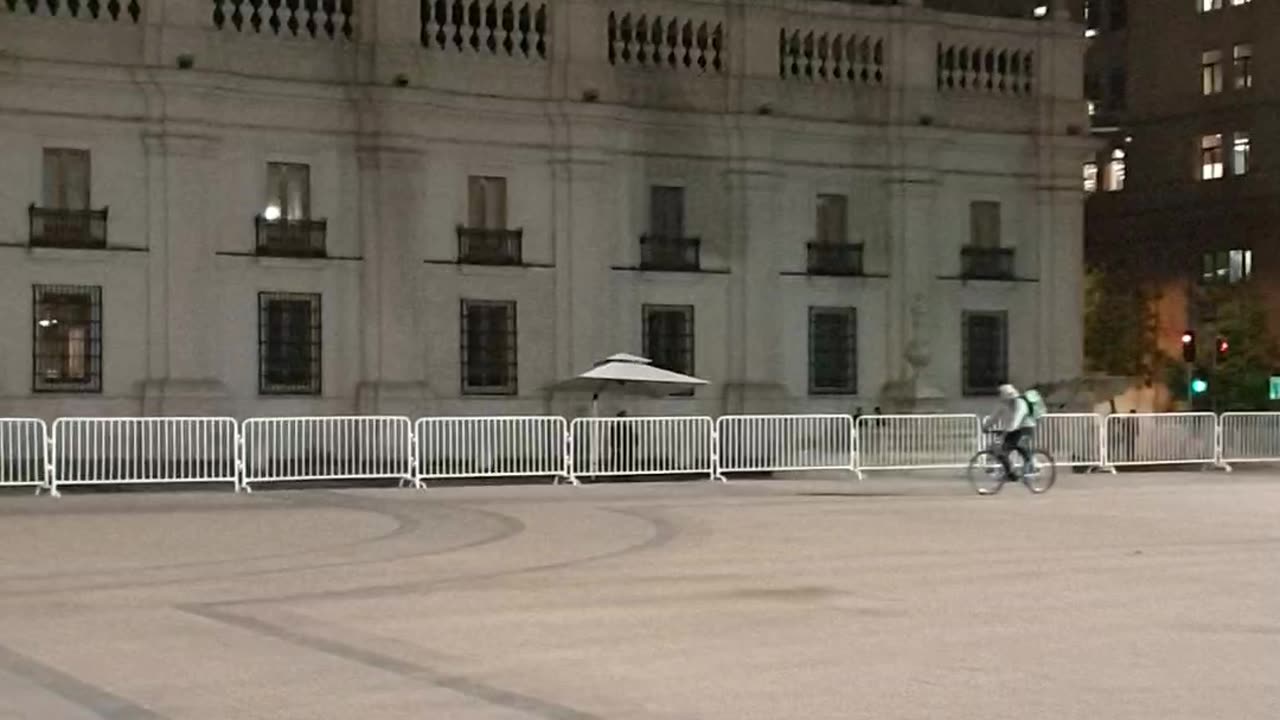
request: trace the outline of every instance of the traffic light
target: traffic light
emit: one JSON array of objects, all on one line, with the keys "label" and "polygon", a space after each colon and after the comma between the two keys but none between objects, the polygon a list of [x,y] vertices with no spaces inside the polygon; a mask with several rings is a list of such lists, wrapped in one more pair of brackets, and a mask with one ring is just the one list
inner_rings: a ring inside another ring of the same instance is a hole
[{"label": "traffic light", "polygon": [[1221,362],[1226,360],[1230,346],[1228,340],[1224,337],[1218,336],[1216,343],[1216,353],[1217,361]]},{"label": "traffic light", "polygon": [[1189,363],[1194,362],[1196,358],[1196,354],[1195,335],[1193,331],[1187,330],[1182,335],[1181,339],[1183,360]]},{"label": "traffic light", "polygon": [[1191,380],[1190,387],[1192,394],[1197,395],[1207,392],[1209,386],[1207,380],[1202,376],[1196,376]]}]

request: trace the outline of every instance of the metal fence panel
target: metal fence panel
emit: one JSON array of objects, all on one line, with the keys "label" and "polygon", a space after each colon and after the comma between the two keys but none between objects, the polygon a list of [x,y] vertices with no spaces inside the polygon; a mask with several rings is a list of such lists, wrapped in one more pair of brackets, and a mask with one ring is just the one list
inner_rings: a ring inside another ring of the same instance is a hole
[{"label": "metal fence panel", "polygon": [[850,415],[746,415],[720,417],[716,423],[719,472],[745,472],[831,470],[853,470],[854,452],[854,421]]},{"label": "metal fence panel", "polygon": [[541,416],[537,417],[471,417],[419,419],[415,426],[418,478],[425,479],[504,477],[545,477],[568,478],[568,423],[563,417]]},{"label": "metal fence panel", "polygon": [[857,470],[928,469],[963,468],[981,447],[982,437],[979,416],[970,414],[949,415],[881,415],[860,417],[857,424]]},{"label": "metal fence panel", "polygon": [[1216,435],[1217,431],[1217,417],[1212,413],[1166,413],[1162,414],[1114,414],[1107,417],[1106,457],[1108,466],[1133,465],[1169,465],[1174,464],[1213,463],[1217,461]]},{"label": "metal fence panel", "polygon": [[51,485],[86,484],[172,483],[185,482],[222,482],[237,483],[237,424],[233,418],[60,418],[52,426],[53,456]]},{"label": "metal fence panel", "polygon": [[1280,463],[1280,413],[1254,412],[1239,412],[1237,413],[1224,413],[1220,419],[1220,460],[1225,464],[1271,462]]},{"label": "metal fence panel", "polygon": [[1105,465],[1103,432],[1104,422],[1101,416],[1094,414],[1062,414],[1046,414],[1038,420],[1033,442],[1033,447],[1045,450],[1051,454],[1059,465],[1069,466],[1100,467]]},{"label": "metal fence panel", "polygon": [[415,469],[411,421],[406,417],[380,416],[335,416],[329,417],[257,418],[246,420],[242,426],[243,479],[246,486],[254,482],[313,480],[397,478],[419,485]]},{"label": "metal fence panel", "polygon": [[49,486],[48,465],[49,446],[47,425],[41,419],[0,419],[0,486],[30,486],[45,487]]},{"label": "metal fence panel", "polygon": [[715,466],[713,441],[714,425],[710,417],[655,417],[651,418],[576,418],[571,425],[573,453],[571,472],[575,481],[584,476],[623,476],[701,474],[714,476]]}]

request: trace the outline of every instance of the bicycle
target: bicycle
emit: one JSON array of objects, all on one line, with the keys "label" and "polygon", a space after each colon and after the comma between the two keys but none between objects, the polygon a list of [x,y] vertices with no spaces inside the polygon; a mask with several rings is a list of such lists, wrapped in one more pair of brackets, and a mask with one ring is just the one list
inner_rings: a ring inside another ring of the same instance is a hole
[{"label": "bicycle", "polygon": [[[1025,448],[1017,447],[1009,451],[1009,464],[1015,471],[1015,477],[1009,477],[999,459],[1003,450],[1003,433],[987,431],[992,439],[986,448],[977,452],[970,460],[967,471],[968,480],[977,493],[984,496],[997,494],[1006,482],[1021,482],[1032,494],[1041,494],[1048,491],[1056,481],[1056,462],[1049,452],[1038,449],[1032,449],[1030,463],[1025,462]],[[1022,475],[1017,477],[1017,468],[1024,468]]]}]

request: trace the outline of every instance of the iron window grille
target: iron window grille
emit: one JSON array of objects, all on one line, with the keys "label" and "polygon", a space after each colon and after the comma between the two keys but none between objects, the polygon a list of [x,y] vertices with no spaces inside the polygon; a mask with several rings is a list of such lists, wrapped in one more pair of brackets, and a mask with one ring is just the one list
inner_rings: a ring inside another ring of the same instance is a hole
[{"label": "iron window grille", "polygon": [[1014,275],[1014,250],[1010,248],[971,247],[962,248],[961,253],[962,277],[970,279],[1012,279]]},{"label": "iron window grille", "polygon": [[963,317],[963,389],[966,396],[992,395],[996,393],[1000,384],[1006,382],[1008,370],[1008,349],[1007,312],[1003,311],[987,312],[964,312]]},{"label": "iron window grille", "polygon": [[643,305],[643,335],[642,342],[645,354],[657,367],[691,376],[694,372],[694,308],[690,305]]},{"label": "iron window grille", "polygon": [[809,394],[857,394],[857,334],[856,309],[851,307],[811,307],[809,314]]},{"label": "iron window grille", "polygon": [[259,393],[266,395],[319,395],[322,391],[322,342],[321,294],[275,292],[260,292],[259,297]]},{"label": "iron window grille", "polygon": [[641,237],[641,268],[647,270],[676,271],[696,271],[700,269],[700,238],[671,237],[646,235]]},{"label": "iron window grille", "polygon": [[33,392],[72,392],[99,393],[102,389],[102,295],[100,286],[34,285],[33,290]]},{"label": "iron window grille", "polygon": [[522,239],[523,231],[519,229],[496,229],[458,226],[457,230],[459,263],[482,265],[520,265],[522,261]]},{"label": "iron window grille", "polygon": [[106,248],[107,242],[108,208],[97,210],[39,207],[33,204],[29,208],[29,245],[34,247],[83,248],[93,249]]},{"label": "iron window grille", "polygon": [[488,395],[515,395],[518,391],[517,313],[515,301],[464,300],[460,303],[461,323],[461,381],[463,394]]},{"label": "iron window grille", "polygon": [[863,275],[863,244],[832,244],[821,242],[810,242],[807,246],[807,270],[810,275],[854,276]]}]

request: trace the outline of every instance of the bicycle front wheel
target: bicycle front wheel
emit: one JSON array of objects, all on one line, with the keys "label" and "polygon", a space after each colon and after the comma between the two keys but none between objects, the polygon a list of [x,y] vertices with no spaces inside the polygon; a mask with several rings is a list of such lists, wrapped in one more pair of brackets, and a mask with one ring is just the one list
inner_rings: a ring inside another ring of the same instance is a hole
[{"label": "bicycle front wheel", "polygon": [[1032,493],[1039,494],[1046,492],[1053,486],[1056,480],[1056,462],[1048,452],[1041,450],[1037,450],[1032,453],[1031,462],[1024,475],[1023,482]]},{"label": "bicycle front wheel", "polygon": [[1004,470],[997,456],[989,450],[984,450],[975,454],[968,464],[967,475],[969,482],[977,494],[985,496],[996,494],[1001,490],[1006,479]]}]

